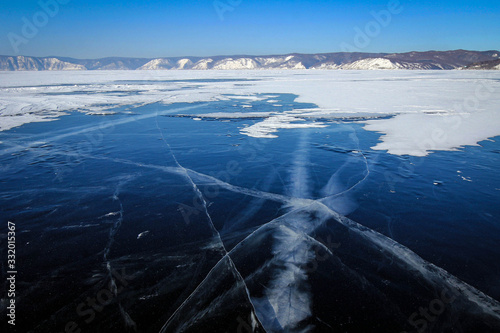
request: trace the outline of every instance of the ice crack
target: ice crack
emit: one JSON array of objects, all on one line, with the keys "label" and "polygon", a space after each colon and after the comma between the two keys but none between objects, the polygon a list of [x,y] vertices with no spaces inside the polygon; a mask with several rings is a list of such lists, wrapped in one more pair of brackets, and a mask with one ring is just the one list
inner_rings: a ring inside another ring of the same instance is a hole
[{"label": "ice crack", "polygon": [[[167,146],[176,164],[183,172],[184,176],[192,186],[192,187],[198,198],[202,203],[203,208],[206,216],[208,220],[213,233],[219,242],[228,260],[230,266],[232,270],[236,275],[238,280],[244,285],[245,290],[248,301],[252,308],[252,310],[255,314],[255,308],[250,296],[250,293],[247,285],[241,274],[236,267],[226,248],[218,230],[217,229],[214,224],[212,218],[208,212],[207,203],[202,193],[189,174],[187,169],[182,166],[179,162],[174,153],[170,145],[167,141],[162,131],[159,126],[157,117],[156,120],[156,125],[166,146]],[[160,332],[164,332],[169,322],[177,310],[176,310],[172,316],[167,321],[163,327]]]}]

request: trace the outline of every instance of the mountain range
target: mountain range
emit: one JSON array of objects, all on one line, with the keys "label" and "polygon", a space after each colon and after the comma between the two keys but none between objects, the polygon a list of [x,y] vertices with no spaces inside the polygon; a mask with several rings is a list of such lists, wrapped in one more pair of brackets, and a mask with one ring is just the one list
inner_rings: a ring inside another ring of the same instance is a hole
[{"label": "mountain range", "polygon": [[495,59],[497,60],[492,60],[474,63],[470,65],[465,66],[464,69],[475,70],[500,70],[500,59]]},{"label": "mountain range", "polygon": [[0,56],[0,71],[42,71],[65,70],[182,70],[186,69],[199,70],[238,70],[271,69],[283,70],[294,69],[340,69],[353,70],[398,69],[429,70],[476,69],[500,69],[500,51],[484,51],[452,50],[454,51],[438,51],[395,53],[351,53],[345,52],[313,54],[300,54],[296,53],[284,55],[256,56],[239,55],[231,56],[196,57],[137,58],[112,57],[97,59],[78,59],[63,57]]}]

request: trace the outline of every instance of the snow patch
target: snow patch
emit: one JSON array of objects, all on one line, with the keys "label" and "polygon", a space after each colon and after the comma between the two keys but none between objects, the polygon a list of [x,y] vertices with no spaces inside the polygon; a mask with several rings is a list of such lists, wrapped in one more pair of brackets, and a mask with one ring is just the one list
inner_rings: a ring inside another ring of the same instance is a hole
[{"label": "snow patch", "polygon": [[389,119],[367,121],[365,126],[366,130],[384,133],[381,138],[382,142],[371,148],[375,150],[387,150],[389,154],[400,155],[427,156],[431,151],[450,151],[468,145],[477,145],[477,143],[486,139],[500,134],[500,112],[490,111],[467,114],[467,119],[462,119],[463,116],[450,114],[446,115],[432,115],[423,113],[415,114],[401,114]]},{"label": "snow patch", "polygon": [[[451,150],[467,145],[473,145],[485,139],[500,135],[499,122],[500,100],[495,97],[500,88],[500,77],[498,71],[455,71],[441,72],[399,71],[368,71],[352,72],[330,71],[299,71],[300,75],[286,71],[221,71],[217,72],[191,71],[151,71],[51,72],[0,72],[0,130],[6,130],[26,123],[53,120],[72,111],[77,111],[89,114],[109,114],[126,105],[131,110],[142,105],[226,101],[242,98],[249,100],[263,100],[278,94],[294,94],[298,96],[295,102],[316,104],[319,108],[303,109],[278,113],[275,108],[264,120],[242,131],[245,135],[275,137],[275,132],[281,128],[321,127],[323,123],[312,123],[311,120],[371,117],[364,129],[382,133],[381,142],[374,147],[396,154],[422,156],[437,150]],[[195,63],[200,69],[208,67],[213,60]],[[279,105],[274,97],[269,103],[274,106]],[[167,64],[158,60],[154,65]],[[197,79],[196,85],[187,81]],[[220,114],[221,119],[232,117]],[[203,119],[205,115],[192,115]]]},{"label": "snow patch", "polygon": [[311,122],[305,123],[303,119],[288,115],[284,114],[271,116],[253,125],[240,130],[240,133],[251,137],[260,138],[276,138],[279,136],[272,134],[281,129],[311,128],[322,128],[328,126],[323,123],[317,122]]}]

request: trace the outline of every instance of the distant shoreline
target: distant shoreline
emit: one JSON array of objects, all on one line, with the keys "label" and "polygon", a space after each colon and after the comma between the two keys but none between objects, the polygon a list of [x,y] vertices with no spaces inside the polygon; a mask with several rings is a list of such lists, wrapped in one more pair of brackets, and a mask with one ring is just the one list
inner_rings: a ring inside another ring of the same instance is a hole
[{"label": "distant shoreline", "polygon": [[442,70],[467,69],[487,69],[496,70],[500,69],[500,51],[479,51],[456,50],[452,51],[438,51],[395,53],[376,53],[346,52],[311,54],[295,54],[264,56],[248,56],[244,55],[228,56],[198,57],[133,58],[113,57],[86,60],[63,57],[0,56],[0,71],[49,71],[90,70],[267,70],[320,69],[331,70]]}]

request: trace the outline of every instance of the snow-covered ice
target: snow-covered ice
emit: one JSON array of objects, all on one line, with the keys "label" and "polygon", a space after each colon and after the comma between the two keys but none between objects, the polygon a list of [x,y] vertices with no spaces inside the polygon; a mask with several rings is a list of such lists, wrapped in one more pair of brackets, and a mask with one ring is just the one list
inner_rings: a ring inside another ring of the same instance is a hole
[{"label": "snow-covered ice", "polygon": [[[160,71],[108,72],[44,72],[0,73],[0,130],[6,130],[30,122],[49,121],[73,111],[78,111],[93,115],[113,114],[116,108],[126,106],[132,108],[153,103],[162,105],[229,100],[259,101],[266,95],[272,97],[276,94],[298,94],[297,102],[316,104],[319,108],[295,112],[292,120],[289,114],[278,111],[263,118],[261,122],[242,130],[243,134],[273,139],[281,129],[287,129],[324,126],[323,124],[310,122],[297,122],[301,119],[321,118],[362,117],[377,115],[386,118],[367,120],[365,130],[381,132],[381,142],[374,149],[386,150],[392,154],[421,156],[436,150],[451,150],[468,145],[474,145],[483,140],[500,134],[500,99],[496,97],[500,89],[500,74],[492,71],[376,71],[297,71],[189,71],[167,72]],[[252,103],[242,103],[242,110],[251,109]],[[230,118],[236,115],[218,114],[222,118]],[[268,100],[270,105],[276,100]]]},{"label": "snow-covered ice", "polygon": [[[21,247],[32,261],[34,287],[22,290],[25,304],[39,304],[37,316],[55,315],[33,324],[53,332],[53,322],[64,324],[75,315],[75,304],[98,294],[108,284],[114,303],[88,329],[95,331],[114,331],[120,321],[125,329],[161,332],[192,331],[313,332],[341,330],[361,332],[364,325],[380,324],[378,332],[409,328],[412,313],[444,294],[454,299],[431,329],[442,332],[452,325],[500,327],[500,306],[496,273],[498,265],[481,258],[498,258],[496,212],[491,209],[500,180],[496,177],[498,142],[483,142],[484,147],[435,154],[430,158],[406,158],[389,154],[423,156],[437,150],[454,150],[499,135],[499,101],[494,97],[500,86],[499,76],[490,72],[348,72],[296,71],[172,72],[140,72],[0,73],[0,107],[2,188],[0,199],[3,214],[26,223],[26,239],[35,245]],[[122,268],[134,273],[123,290],[116,272]],[[23,124],[45,120],[53,123],[16,129]],[[47,257],[35,255],[44,247],[52,249]],[[51,294],[54,289],[65,290],[61,295]]]},{"label": "snow-covered ice", "polygon": [[281,129],[309,128],[320,128],[328,126],[323,123],[318,122],[314,122],[304,123],[304,119],[299,118],[284,114],[282,115],[273,115],[266,118],[260,122],[251,126],[245,128],[240,131],[241,133],[252,137],[261,138],[275,138],[278,136],[272,133],[274,133]]}]

